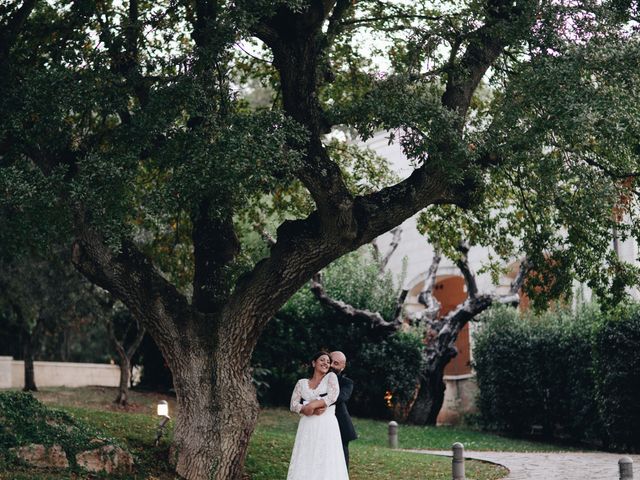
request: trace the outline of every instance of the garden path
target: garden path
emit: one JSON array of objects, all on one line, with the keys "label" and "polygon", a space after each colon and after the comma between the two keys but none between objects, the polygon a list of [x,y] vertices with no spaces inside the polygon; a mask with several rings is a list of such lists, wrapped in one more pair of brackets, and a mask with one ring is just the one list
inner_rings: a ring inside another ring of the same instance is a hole
[{"label": "garden path", "polygon": [[[503,480],[619,480],[618,460],[626,455],[600,452],[533,452],[527,453],[511,452],[465,451],[465,458],[481,460],[502,465],[509,470],[509,475]],[[451,451],[421,450],[410,450],[418,453],[451,456]],[[640,473],[640,455],[628,455],[634,461],[634,477]]]}]

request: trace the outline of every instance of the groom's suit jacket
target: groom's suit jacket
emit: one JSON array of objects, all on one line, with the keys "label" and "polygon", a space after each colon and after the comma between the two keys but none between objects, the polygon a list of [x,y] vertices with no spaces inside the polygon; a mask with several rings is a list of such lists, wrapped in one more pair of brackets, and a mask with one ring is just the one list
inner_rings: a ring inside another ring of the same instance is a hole
[{"label": "groom's suit jacket", "polygon": [[345,443],[356,439],[357,435],[346,405],[352,394],[354,385],[353,386],[353,381],[344,375],[340,374],[338,376],[340,391],[339,395],[335,403],[335,414],[338,422],[342,440]]}]

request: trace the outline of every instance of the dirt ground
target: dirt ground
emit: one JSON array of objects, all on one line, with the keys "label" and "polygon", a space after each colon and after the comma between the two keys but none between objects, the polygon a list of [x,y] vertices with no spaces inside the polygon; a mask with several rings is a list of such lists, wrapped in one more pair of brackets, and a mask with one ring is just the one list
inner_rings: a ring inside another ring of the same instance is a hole
[{"label": "dirt ground", "polygon": [[153,392],[129,390],[129,402],[127,406],[121,406],[112,402],[117,397],[117,388],[113,387],[90,386],[70,389],[65,387],[45,388],[33,393],[36,398],[46,404],[56,406],[65,406],[89,408],[100,410],[137,413],[144,413],[155,414],[156,406],[159,400],[168,400],[170,412],[175,412],[176,406],[175,397],[170,394],[164,394]]}]

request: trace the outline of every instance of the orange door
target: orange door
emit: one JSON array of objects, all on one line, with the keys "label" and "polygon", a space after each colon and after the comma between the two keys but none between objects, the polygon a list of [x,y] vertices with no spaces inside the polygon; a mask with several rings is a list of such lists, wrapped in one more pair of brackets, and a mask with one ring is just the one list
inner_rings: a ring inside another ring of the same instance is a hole
[{"label": "orange door", "polygon": [[[459,305],[464,302],[467,297],[464,280],[462,276],[449,276],[437,281],[434,290],[434,295],[441,305],[440,315],[444,316]],[[459,333],[455,345],[458,351],[458,355],[445,367],[444,375],[461,375],[471,373],[470,360],[470,345],[469,326],[467,323]]]}]

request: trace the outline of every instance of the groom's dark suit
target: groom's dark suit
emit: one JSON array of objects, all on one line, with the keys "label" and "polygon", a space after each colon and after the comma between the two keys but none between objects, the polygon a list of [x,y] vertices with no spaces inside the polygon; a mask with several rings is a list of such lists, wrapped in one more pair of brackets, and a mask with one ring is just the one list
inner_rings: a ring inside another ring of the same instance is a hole
[{"label": "groom's dark suit", "polygon": [[349,465],[349,442],[356,439],[357,435],[346,405],[352,394],[353,390],[353,381],[344,375],[340,373],[338,376],[340,391],[339,395],[335,403],[335,413],[339,426],[347,468]]}]

